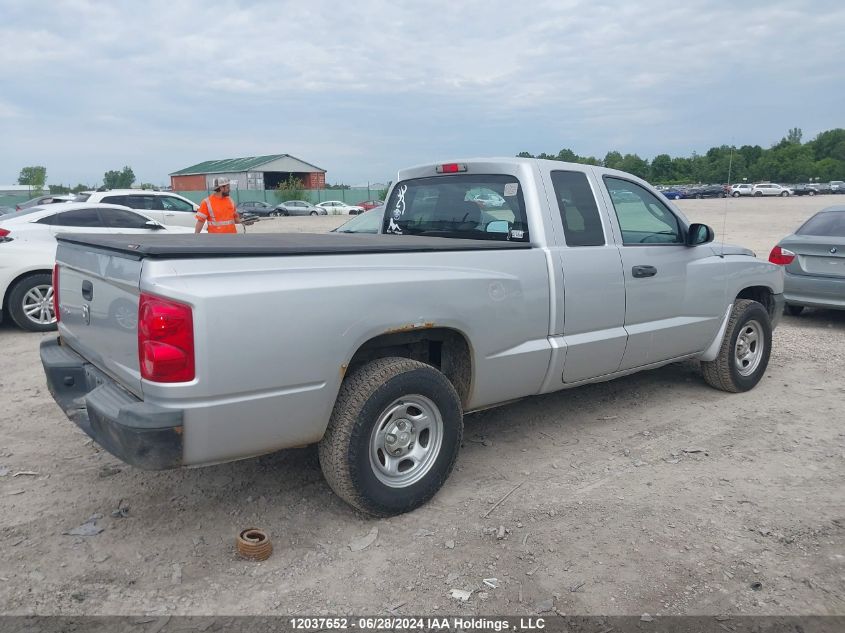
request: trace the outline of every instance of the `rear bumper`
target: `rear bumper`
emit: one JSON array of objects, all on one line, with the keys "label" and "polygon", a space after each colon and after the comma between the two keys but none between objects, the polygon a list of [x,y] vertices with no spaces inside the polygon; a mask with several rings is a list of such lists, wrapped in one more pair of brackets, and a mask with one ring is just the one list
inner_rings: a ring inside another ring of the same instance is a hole
[{"label": "rear bumper", "polygon": [[837,309],[845,309],[845,278],[822,277],[806,275],[796,275],[786,272],[784,283],[784,295],[786,303],[802,306]]},{"label": "rear bumper", "polygon": [[158,470],[180,467],[183,462],[183,411],[175,409],[167,409],[146,403],[123,389],[112,379],[97,369],[68,347],[60,344],[59,339],[42,340],[40,354],[50,392],[68,417],[101,446],[124,462],[143,469]]}]

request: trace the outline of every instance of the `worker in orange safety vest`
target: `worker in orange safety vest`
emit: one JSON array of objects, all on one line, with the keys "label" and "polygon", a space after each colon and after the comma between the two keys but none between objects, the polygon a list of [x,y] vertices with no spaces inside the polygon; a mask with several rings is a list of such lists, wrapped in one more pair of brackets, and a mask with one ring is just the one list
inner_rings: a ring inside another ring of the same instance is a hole
[{"label": "worker in orange safety vest", "polygon": [[237,233],[236,224],[243,224],[234,204],[230,197],[230,182],[228,178],[213,178],[214,194],[207,197],[200,205],[196,215],[197,222],[195,226],[195,234],[200,233],[204,224],[208,223],[208,233],[217,234],[232,234]]}]

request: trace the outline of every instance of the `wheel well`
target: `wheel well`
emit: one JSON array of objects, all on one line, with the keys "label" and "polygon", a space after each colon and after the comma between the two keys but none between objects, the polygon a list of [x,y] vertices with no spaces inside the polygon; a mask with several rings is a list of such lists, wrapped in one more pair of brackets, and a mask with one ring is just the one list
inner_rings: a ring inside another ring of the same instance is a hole
[{"label": "wheel well", "polygon": [[2,307],[4,311],[8,309],[8,300],[11,290],[18,282],[27,277],[38,274],[52,274],[52,269],[41,270],[35,269],[37,270],[30,270],[17,276],[17,277],[10,281],[6,289],[5,295],[2,298]]},{"label": "wheel well", "polygon": [[736,299],[747,299],[756,301],[764,306],[771,317],[774,318],[775,303],[772,291],[768,287],[762,286],[752,286],[744,289],[737,295]]},{"label": "wheel well", "polygon": [[458,393],[464,406],[468,403],[472,381],[472,364],[469,344],[461,333],[447,328],[426,328],[419,330],[386,333],[369,340],[356,351],[348,366],[347,371],[367,362],[380,358],[394,356],[405,357],[431,365],[441,371],[450,381]]}]

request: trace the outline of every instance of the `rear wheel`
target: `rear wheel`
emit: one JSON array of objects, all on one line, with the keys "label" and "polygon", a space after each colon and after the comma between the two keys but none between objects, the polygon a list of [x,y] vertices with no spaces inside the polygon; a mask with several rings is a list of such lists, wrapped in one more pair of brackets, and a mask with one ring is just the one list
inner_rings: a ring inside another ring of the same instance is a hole
[{"label": "rear wheel", "polygon": [[759,191],[752,194],[756,197],[762,197],[762,192]]},{"label": "rear wheel", "polygon": [[780,194],[781,197],[787,197],[789,196],[789,192],[785,191]]},{"label": "rear wheel", "polygon": [[9,294],[9,310],[12,320],[23,329],[31,331],[48,331],[56,329],[56,319],[53,308],[53,299],[52,276],[47,273],[40,273],[27,276],[15,283]]},{"label": "rear wheel", "polygon": [[772,335],[770,316],[765,308],[758,302],[740,298],[734,304],[718,356],[714,361],[702,361],[701,366],[705,381],[714,388],[734,393],[747,391],[753,388],[759,382],[766,370],[770,356]]},{"label": "rear wheel", "polygon": [[799,316],[804,310],[805,306],[789,304],[787,304],[786,307],[788,313],[792,316]]},{"label": "rear wheel", "polygon": [[410,511],[427,502],[440,489],[454,466],[463,434],[462,410],[459,397],[450,381],[434,367],[410,359],[394,357],[375,360],[354,370],[343,380],[326,433],[319,444],[319,458],[325,478],[336,494],[355,508],[375,516],[390,516]]},{"label": "rear wheel", "polygon": [[812,196],[816,195],[816,192],[813,190],[811,190],[807,192],[807,195]]},{"label": "rear wheel", "polygon": [[310,214],[311,216],[315,216],[319,214],[315,211],[311,211]]},{"label": "rear wheel", "polygon": [[740,193],[738,192],[734,192],[730,195],[732,195],[732,197],[739,197],[740,195]]}]

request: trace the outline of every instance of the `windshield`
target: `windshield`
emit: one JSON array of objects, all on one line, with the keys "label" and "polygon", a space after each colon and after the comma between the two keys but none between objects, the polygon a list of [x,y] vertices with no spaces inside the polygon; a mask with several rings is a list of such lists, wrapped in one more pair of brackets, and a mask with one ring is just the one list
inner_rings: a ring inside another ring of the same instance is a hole
[{"label": "windshield", "polygon": [[468,239],[507,240],[528,241],[529,237],[523,196],[519,182],[515,177],[506,175],[478,175],[460,174],[409,180],[398,183],[393,189],[388,203],[384,221],[384,232],[390,234],[420,235]]},{"label": "windshield", "polygon": [[342,233],[377,233],[383,216],[385,206],[380,206],[355,217],[332,231]]},{"label": "windshield", "polygon": [[796,231],[796,234],[801,235],[823,236],[830,237],[845,237],[845,211],[839,212],[824,212],[818,213],[810,219]]}]

